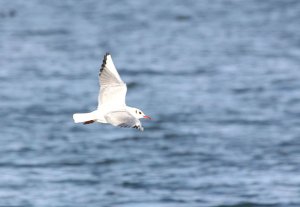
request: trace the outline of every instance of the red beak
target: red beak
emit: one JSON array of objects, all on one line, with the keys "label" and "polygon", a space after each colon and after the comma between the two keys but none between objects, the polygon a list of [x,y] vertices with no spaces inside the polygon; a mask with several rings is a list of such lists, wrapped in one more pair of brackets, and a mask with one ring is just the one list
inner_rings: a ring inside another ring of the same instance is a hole
[{"label": "red beak", "polygon": [[142,118],[150,119],[151,121],[151,117],[150,116],[146,116],[146,115]]}]

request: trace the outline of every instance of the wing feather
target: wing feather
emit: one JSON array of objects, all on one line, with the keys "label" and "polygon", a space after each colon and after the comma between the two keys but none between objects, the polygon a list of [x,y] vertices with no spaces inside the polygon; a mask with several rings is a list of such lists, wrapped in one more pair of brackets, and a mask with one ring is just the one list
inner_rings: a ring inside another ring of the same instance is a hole
[{"label": "wing feather", "polygon": [[138,125],[141,125],[140,121],[137,119],[127,111],[123,110],[125,111],[113,111],[106,114],[105,117],[106,121],[111,124],[115,126],[124,127],[128,127],[133,128]]},{"label": "wing feather", "polygon": [[127,87],[126,85],[122,80],[119,74],[116,69],[111,57],[112,56],[108,53],[107,52],[104,56],[102,65],[101,66],[99,74],[99,78],[100,90],[98,98],[98,109],[101,105],[101,108],[107,108],[107,110],[114,110],[118,109],[123,108],[126,106],[126,101],[125,99],[127,91]]}]

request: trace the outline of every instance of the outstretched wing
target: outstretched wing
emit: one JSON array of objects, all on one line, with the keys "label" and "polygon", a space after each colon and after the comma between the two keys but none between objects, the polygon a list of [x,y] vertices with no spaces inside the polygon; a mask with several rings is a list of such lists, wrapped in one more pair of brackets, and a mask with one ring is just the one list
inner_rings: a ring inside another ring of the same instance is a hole
[{"label": "outstretched wing", "polygon": [[106,53],[104,57],[102,65],[100,69],[99,78],[100,90],[98,98],[98,109],[100,106],[100,104],[102,109],[106,108],[108,112],[109,111],[116,109],[124,108],[126,106],[125,99],[127,90],[127,86],[126,85],[122,80],[120,76],[115,67],[110,54]]},{"label": "outstretched wing", "polygon": [[127,111],[123,110],[125,111],[113,111],[106,114],[105,117],[106,121],[111,124],[115,126],[121,127],[136,128],[142,131],[143,129],[142,125],[141,127],[141,122],[132,115]]}]

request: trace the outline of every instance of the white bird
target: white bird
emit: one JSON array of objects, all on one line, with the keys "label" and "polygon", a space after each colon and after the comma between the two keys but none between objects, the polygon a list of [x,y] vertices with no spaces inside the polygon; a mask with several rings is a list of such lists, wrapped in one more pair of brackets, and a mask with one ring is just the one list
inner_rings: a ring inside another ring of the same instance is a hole
[{"label": "white bird", "polygon": [[126,127],[135,128],[141,131],[143,131],[142,125],[139,119],[144,118],[151,119],[150,117],[145,115],[140,109],[132,107],[127,106],[125,100],[127,89],[127,87],[120,77],[120,76],[115,67],[110,54],[106,53],[104,56],[103,62],[99,74],[99,78],[100,90],[98,98],[98,105],[97,110],[93,111],[89,113],[77,113],[73,114],[73,118],[75,123],[79,123],[90,124],[96,122],[111,124],[115,126],[122,127]]}]

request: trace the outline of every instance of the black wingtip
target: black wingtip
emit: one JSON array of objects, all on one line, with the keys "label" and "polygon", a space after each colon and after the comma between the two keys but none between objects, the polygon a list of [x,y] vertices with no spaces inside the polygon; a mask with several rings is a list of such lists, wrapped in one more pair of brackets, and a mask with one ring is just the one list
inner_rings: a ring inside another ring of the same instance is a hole
[{"label": "black wingtip", "polygon": [[105,55],[104,55],[102,64],[100,70],[99,75],[100,75],[106,64],[108,54],[109,55],[111,54],[108,52],[107,51]]}]

